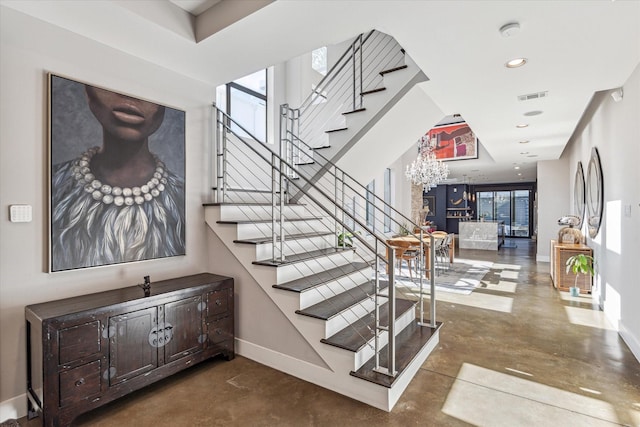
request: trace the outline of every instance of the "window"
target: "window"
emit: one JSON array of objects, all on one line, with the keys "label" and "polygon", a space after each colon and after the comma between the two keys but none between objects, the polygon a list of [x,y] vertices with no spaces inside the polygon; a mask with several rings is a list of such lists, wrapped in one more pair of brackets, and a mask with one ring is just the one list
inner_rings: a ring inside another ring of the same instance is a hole
[{"label": "window", "polygon": [[375,199],[375,181],[373,181],[367,185],[367,189],[366,198],[367,201],[366,206],[366,224],[370,227],[375,231],[375,211],[374,213],[375,205],[374,207]]},{"label": "window", "polygon": [[384,217],[384,232],[391,232],[391,178],[391,169],[387,168],[384,175],[384,200],[385,204],[384,209],[385,216]]},{"label": "window", "polygon": [[[230,116],[243,128],[261,142],[266,142],[267,128],[267,70],[265,69],[241,78],[227,84],[226,87],[226,112]],[[240,135],[247,135],[238,126],[232,125],[232,130]]]},{"label": "window", "polygon": [[311,65],[313,69],[324,76],[327,74],[327,47],[322,47],[312,51],[312,63]]},{"label": "window", "polygon": [[508,190],[506,191],[481,191],[477,193],[478,197],[478,210],[479,218],[483,218],[486,220],[495,220],[504,221],[505,227],[505,232],[508,237],[530,237],[530,226],[529,222],[530,214],[530,190]]}]

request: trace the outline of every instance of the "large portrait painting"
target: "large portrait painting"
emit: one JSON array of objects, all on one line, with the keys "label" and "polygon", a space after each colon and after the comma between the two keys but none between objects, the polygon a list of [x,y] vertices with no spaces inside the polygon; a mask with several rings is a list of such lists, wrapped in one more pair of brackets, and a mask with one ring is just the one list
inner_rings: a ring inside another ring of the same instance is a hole
[{"label": "large portrait painting", "polygon": [[478,157],[477,137],[466,123],[457,123],[455,124],[434,127],[426,135],[429,146],[432,148],[437,159],[445,161],[450,160],[475,159]]},{"label": "large portrait painting", "polygon": [[185,112],[179,110],[49,73],[50,244],[49,259],[50,272],[60,271],[185,255]]}]

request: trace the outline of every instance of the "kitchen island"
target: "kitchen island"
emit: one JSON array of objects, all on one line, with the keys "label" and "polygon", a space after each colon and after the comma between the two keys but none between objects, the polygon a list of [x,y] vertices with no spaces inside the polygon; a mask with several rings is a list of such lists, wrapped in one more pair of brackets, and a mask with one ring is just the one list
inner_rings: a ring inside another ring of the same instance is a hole
[{"label": "kitchen island", "polygon": [[497,250],[504,242],[505,234],[504,221],[465,221],[459,223],[459,249]]}]

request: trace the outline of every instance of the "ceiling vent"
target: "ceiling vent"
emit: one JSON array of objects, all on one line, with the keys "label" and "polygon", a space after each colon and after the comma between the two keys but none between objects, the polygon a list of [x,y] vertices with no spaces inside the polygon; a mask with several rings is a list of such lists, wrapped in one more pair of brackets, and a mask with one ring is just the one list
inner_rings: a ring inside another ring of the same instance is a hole
[{"label": "ceiling vent", "polygon": [[526,101],[535,99],[544,98],[548,96],[548,91],[542,91],[544,92],[530,93],[532,94],[519,95],[518,98],[519,101]]}]

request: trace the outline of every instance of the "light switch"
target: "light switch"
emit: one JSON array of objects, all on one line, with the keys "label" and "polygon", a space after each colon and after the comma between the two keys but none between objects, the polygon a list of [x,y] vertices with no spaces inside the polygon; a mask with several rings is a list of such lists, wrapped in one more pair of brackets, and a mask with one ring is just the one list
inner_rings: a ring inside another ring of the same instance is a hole
[{"label": "light switch", "polygon": [[32,205],[10,205],[10,222],[32,222]]}]

